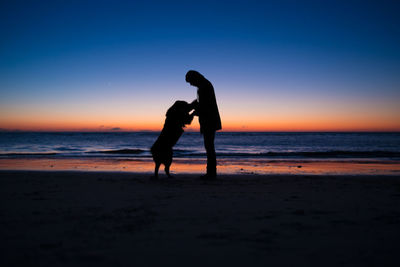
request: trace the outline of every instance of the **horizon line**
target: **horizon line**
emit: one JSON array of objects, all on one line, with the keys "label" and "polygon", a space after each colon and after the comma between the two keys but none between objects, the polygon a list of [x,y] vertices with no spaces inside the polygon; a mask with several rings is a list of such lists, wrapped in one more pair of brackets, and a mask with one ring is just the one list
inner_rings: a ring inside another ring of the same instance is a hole
[{"label": "horizon line", "polygon": [[[400,130],[291,130],[272,130],[268,131],[264,130],[221,130],[216,132],[233,133],[400,133]],[[108,130],[62,130],[20,130],[16,129],[10,130],[1,129],[0,133],[138,133],[142,132],[143,133],[147,132],[156,133],[160,132],[162,130]],[[200,130],[185,130],[186,133],[200,133]]]}]

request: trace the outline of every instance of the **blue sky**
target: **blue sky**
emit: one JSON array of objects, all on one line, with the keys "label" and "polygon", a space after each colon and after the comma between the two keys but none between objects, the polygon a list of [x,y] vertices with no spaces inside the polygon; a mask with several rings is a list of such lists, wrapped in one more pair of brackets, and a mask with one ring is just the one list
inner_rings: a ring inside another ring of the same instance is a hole
[{"label": "blue sky", "polygon": [[[214,84],[222,115],[228,126],[253,129],[262,124],[267,131],[279,122],[283,130],[301,130],[301,123],[311,119],[314,124],[321,120],[318,116],[324,116],[335,125],[343,120],[343,129],[357,121],[365,121],[358,129],[367,130],[369,117],[372,129],[400,129],[400,110],[397,106],[400,99],[400,4],[396,1],[152,1],[2,1],[0,5],[0,29],[2,38],[0,44],[0,128],[24,128],[23,125],[37,125],[38,130],[55,121],[68,121],[85,113],[89,128],[98,124],[129,129],[142,129],[139,117],[144,113],[149,114],[148,119],[155,125],[162,123],[165,110],[177,99],[190,101],[195,98],[195,89],[184,82],[186,70],[195,69],[201,72]],[[298,123],[294,128],[291,118],[297,118]]]}]

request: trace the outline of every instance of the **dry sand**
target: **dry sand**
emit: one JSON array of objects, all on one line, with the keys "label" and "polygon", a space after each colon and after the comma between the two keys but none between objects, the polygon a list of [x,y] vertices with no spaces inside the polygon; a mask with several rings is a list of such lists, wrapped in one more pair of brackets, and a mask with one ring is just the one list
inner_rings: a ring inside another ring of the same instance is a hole
[{"label": "dry sand", "polygon": [[203,182],[195,175],[178,175],[173,180],[162,176],[159,181],[148,180],[150,174],[107,172],[70,172],[0,171],[0,266],[223,266],[400,266],[400,176],[373,176],[223,175],[216,181]]}]

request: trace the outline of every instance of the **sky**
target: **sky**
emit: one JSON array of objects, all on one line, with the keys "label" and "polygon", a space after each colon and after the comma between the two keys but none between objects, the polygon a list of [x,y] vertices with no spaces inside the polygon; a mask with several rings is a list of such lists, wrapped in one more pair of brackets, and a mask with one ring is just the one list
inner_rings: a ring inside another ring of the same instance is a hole
[{"label": "sky", "polygon": [[[196,97],[196,89],[185,82],[186,71],[193,69],[203,74],[214,86],[224,131],[400,131],[400,15],[400,1],[286,1],[115,1],[22,1],[2,0],[0,7],[0,130],[59,131],[120,131],[161,130],[166,110],[177,100],[193,101]],[[196,118],[188,130],[198,131],[198,123]]]}]

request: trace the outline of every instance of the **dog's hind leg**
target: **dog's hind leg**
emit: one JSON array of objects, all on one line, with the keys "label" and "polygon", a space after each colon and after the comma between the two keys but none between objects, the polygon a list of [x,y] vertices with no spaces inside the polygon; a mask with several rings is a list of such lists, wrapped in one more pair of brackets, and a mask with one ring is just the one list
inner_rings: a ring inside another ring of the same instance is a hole
[{"label": "dog's hind leg", "polygon": [[170,173],[170,164],[166,164],[165,167],[165,171],[168,177],[171,178],[172,178],[171,174]]},{"label": "dog's hind leg", "polygon": [[157,162],[155,163],[155,167],[154,176],[151,178],[156,179],[158,179],[158,176],[159,168],[161,164],[162,163]]}]

